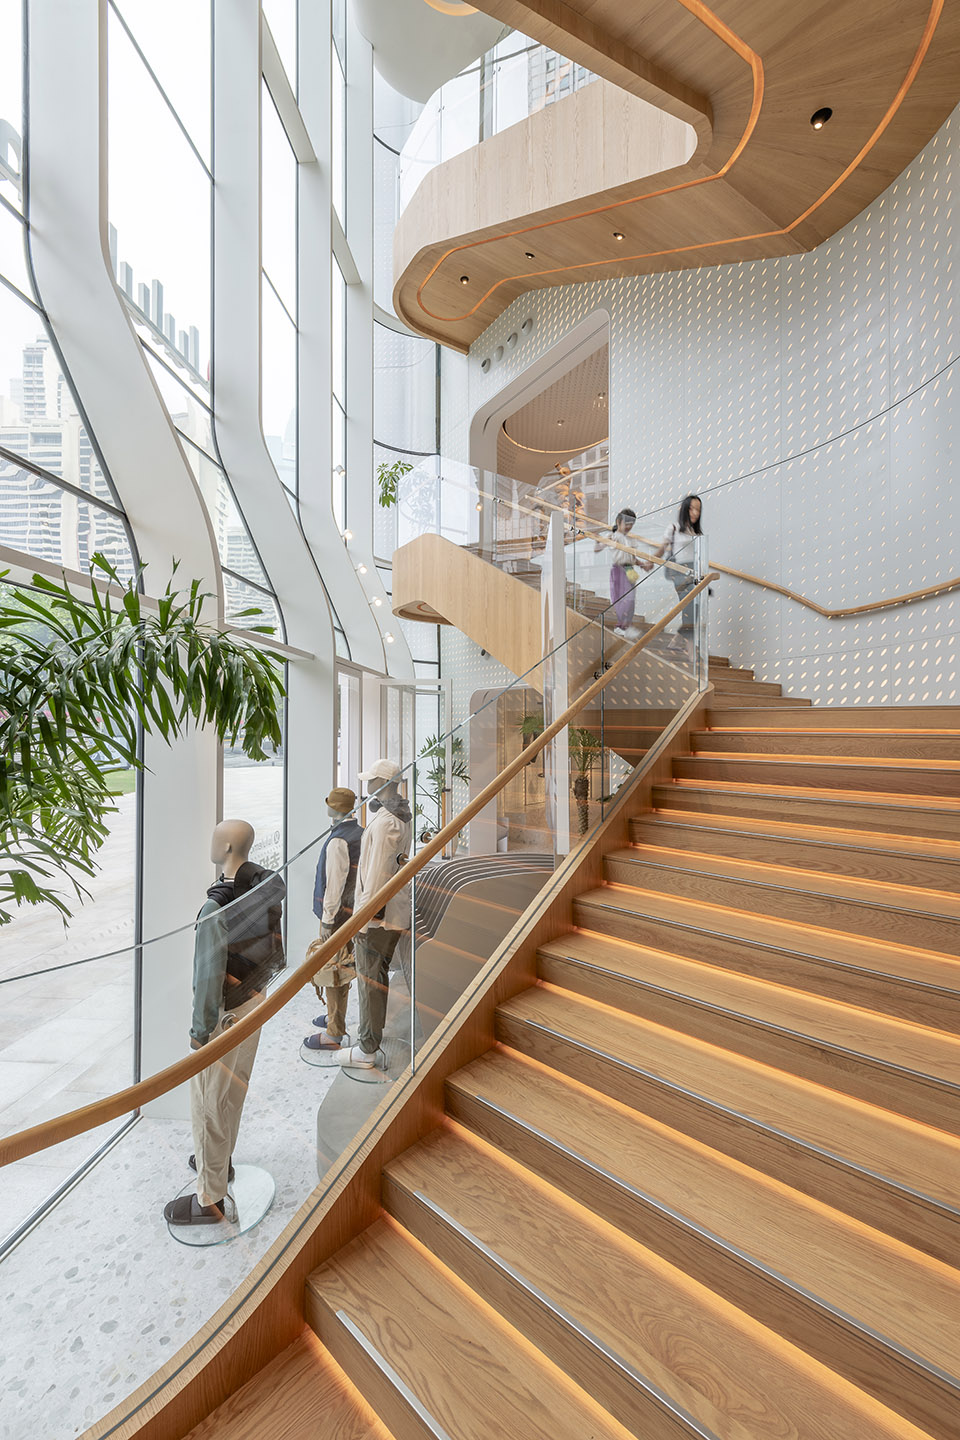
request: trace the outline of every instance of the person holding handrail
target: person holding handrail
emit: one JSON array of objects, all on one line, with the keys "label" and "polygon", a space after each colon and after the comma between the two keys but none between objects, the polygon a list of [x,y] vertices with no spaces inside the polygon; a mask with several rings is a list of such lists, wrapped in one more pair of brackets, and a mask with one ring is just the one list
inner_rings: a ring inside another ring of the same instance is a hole
[{"label": "person holding handrail", "polygon": [[610,573],[610,595],[617,622],[614,632],[632,640],[638,639],[641,633],[633,623],[635,608],[635,587],[639,578],[635,567],[639,561],[632,550],[625,545],[625,538],[631,531],[636,519],[635,511],[625,507],[618,513],[611,533],[614,545],[602,538],[597,540],[594,547],[596,552],[608,547],[613,549]]},{"label": "person holding handrail", "polygon": [[[687,494],[681,501],[677,519],[668,526],[661,544],[653,558],[672,562],[667,569],[668,576],[676,590],[678,600],[682,601],[697,582],[695,571],[695,537],[703,534],[701,526],[702,503],[700,497],[695,494]],[[698,599],[693,606],[693,614],[683,613],[679,630],[681,634],[691,634],[697,622]]]}]

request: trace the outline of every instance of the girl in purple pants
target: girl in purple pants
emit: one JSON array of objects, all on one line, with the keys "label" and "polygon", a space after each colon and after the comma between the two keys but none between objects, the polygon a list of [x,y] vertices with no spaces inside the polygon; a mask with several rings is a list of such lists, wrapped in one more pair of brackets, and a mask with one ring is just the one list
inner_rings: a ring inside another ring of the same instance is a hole
[{"label": "girl in purple pants", "polygon": [[[614,548],[610,572],[610,595],[615,611],[617,623],[616,629],[632,638],[634,629],[632,624],[635,611],[635,582],[628,573],[638,562],[634,555],[624,549]],[[635,522],[635,513],[630,509],[623,509],[618,513],[612,532],[615,541],[620,541],[629,534]],[[603,548],[602,542],[595,545],[596,550]]]}]

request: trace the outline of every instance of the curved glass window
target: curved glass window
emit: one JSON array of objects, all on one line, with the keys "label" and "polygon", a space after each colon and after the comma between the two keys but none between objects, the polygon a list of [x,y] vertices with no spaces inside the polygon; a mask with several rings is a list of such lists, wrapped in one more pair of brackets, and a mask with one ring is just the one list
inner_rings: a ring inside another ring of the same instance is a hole
[{"label": "curved glass window", "polygon": [[438,449],[436,420],[437,346],[431,341],[394,330],[377,322],[374,326],[374,434],[376,440],[399,449],[415,451],[422,454],[433,453]]},{"label": "curved glass window", "polygon": [[19,0],[9,0],[0,7],[0,198],[18,210],[22,210],[22,15]]},{"label": "curved glass window", "polygon": [[111,8],[115,11],[154,77],[171,110],[209,168],[211,161],[211,35],[210,0],[164,0],[160,5],[154,0],[110,0]]}]

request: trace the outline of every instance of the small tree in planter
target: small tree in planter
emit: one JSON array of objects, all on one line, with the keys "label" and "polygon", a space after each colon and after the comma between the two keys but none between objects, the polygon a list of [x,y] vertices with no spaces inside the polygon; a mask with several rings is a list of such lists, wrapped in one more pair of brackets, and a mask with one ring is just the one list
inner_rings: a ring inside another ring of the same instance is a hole
[{"label": "small tree in planter", "polygon": [[568,735],[568,751],[571,764],[576,772],[572,787],[573,794],[577,803],[578,817],[578,834],[585,835],[589,826],[589,796],[590,792],[589,773],[600,751],[601,747],[598,737],[589,729],[571,726]]},{"label": "small tree in planter", "polygon": [[[81,879],[97,872],[96,854],[108,835],[107,816],[114,810],[110,772],[119,764],[143,770],[138,744],[140,728],[171,743],[192,724],[213,726],[220,741],[240,745],[249,759],[262,760],[282,739],[280,708],[284,690],[280,662],[199,619],[206,597],[195,580],[186,591],[167,586],[154,611],[142,605],[139,574],[125,584],[99,554],[92,564],[109,582],[102,586],[91,576],[91,600],[79,599],[68,586],[34,574],[32,591],[0,586],[0,926],[12,920],[14,907],[50,903],[68,920],[72,910],[60,891],[65,881],[78,900],[86,893]],[[253,624],[252,632],[273,633],[270,624]],[[253,608],[235,618],[252,619],[263,612]],[[119,588],[119,604],[109,587]]]},{"label": "small tree in planter", "polygon": [[[417,796],[417,814],[423,817],[428,824],[420,835],[420,843],[426,843],[442,826],[442,796],[446,788],[445,737],[432,736],[427,738],[419,759],[430,763],[427,768],[415,767],[415,777]],[[466,758],[463,753],[463,737],[455,734],[451,739],[451,758],[450,781],[457,780],[469,783],[469,776]],[[421,797],[426,798],[430,808],[426,811],[420,802]]]}]

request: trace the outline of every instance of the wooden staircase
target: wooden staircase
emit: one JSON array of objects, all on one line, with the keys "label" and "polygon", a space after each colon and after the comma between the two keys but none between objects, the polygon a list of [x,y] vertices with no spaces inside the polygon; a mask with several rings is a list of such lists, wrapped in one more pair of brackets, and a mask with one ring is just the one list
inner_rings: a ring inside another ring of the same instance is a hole
[{"label": "wooden staircase", "polygon": [[[641,1440],[958,1440],[960,1422],[960,709],[872,710],[736,707],[721,700],[629,830],[631,844],[605,854],[605,882],[577,897],[570,929],[538,948],[538,983],[498,1006],[495,1045],[449,1077],[437,1127],[382,1168],[381,1216],[308,1278],[305,1316],[323,1346],[321,1395],[336,1390],[331,1429],[270,1429],[255,1433],[437,1440],[569,1440],[634,1436]],[[250,1412],[233,1399],[233,1418],[254,1412],[280,1364],[309,1384],[311,1335],[249,1383]],[[225,1405],[195,1435],[238,1438],[256,1432],[227,1425]]]}]

